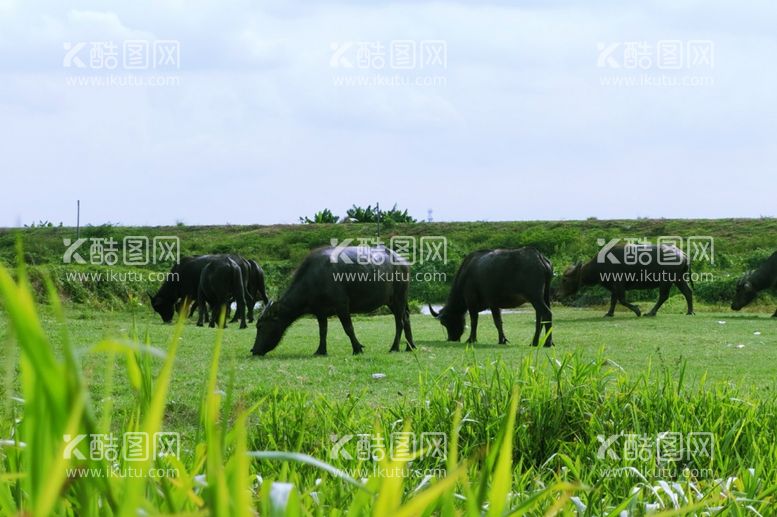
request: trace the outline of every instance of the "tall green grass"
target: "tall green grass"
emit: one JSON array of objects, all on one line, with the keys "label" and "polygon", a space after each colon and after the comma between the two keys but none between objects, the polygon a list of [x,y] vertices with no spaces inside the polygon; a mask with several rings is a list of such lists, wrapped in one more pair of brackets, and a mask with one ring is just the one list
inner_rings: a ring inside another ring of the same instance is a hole
[{"label": "tall green grass", "polygon": [[[167,395],[174,378],[176,350],[184,341],[182,321],[175,326],[164,351],[140,340],[105,340],[87,349],[73,347],[62,324],[61,350],[58,354],[40,323],[24,266],[14,278],[0,267],[0,299],[14,336],[2,354],[11,370],[6,406],[11,417],[0,424],[0,515],[435,515],[639,515],[655,512],[664,515],[707,514],[770,515],[777,483],[777,399],[773,396],[754,397],[733,386],[684,385],[682,363],[673,371],[648,372],[630,381],[604,356],[590,362],[579,355],[537,351],[512,370],[500,362],[482,363],[474,353],[463,351],[462,361],[439,376],[420,374],[418,393],[399,395],[395,404],[376,412],[357,398],[333,401],[292,391],[278,392],[249,401],[235,399],[231,371],[220,366],[221,334],[214,341],[210,371],[204,372],[200,424],[196,439],[179,458],[169,454],[130,464],[121,458],[92,460],[85,442],[77,448],[85,459],[65,455],[66,435],[172,431],[165,426]],[[660,470],[656,458],[616,459],[600,454],[601,438],[624,433],[654,437],[667,432],[711,432],[715,440],[712,456],[688,459],[671,476]],[[429,458],[419,449],[408,457],[361,461],[330,455],[333,434],[366,433],[383,439],[395,433],[445,432],[447,437],[447,458]],[[120,422],[112,421],[113,378],[126,374],[136,397],[130,418]],[[88,386],[80,367],[79,354],[103,354],[106,368],[102,386]],[[137,475],[95,476],[89,472],[125,471],[132,466]],[[50,302],[61,319],[63,313],[49,281]],[[174,469],[176,475],[154,476],[159,469]]]}]

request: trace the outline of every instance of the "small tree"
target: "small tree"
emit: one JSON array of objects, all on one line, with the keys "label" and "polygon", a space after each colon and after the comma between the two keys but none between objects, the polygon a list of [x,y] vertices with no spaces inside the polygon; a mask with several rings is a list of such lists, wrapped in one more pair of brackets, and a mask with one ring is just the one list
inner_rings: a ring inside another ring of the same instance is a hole
[{"label": "small tree", "polygon": [[396,203],[389,211],[381,211],[376,207],[369,205],[365,208],[360,207],[355,205],[347,211],[347,219],[352,222],[359,223],[376,223],[380,217],[381,223],[416,223],[416,219],[409,215],[407,210],[402,210],[398,209]]},{"label": "small tree", "polygon": [[300,223],[305,224],[334,224],[339,222],[340,218],[339,216],[335,216],[328,208],[323,210],[315,213],[312,220],[306,216],[299,218]]}]

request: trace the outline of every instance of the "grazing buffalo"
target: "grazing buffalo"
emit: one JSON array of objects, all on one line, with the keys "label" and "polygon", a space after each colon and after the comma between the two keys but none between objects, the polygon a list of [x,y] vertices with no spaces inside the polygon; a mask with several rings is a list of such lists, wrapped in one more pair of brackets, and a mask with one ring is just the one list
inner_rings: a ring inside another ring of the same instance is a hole
[{"label": "grazing buffalo", "polygon": [[532,303],[536,314],[536,325],[532,345],[539,345],[541,329],[545,331],[545,346],[552,346],[552,314],[550,308],[550,285],[553,275],[551,262],[535,248],[525,247],[516,249],[479,250],[466,256],[457,272],[445,306],[437,313],[429,306],[432,315],[438,319],[446,329],[449,341],[459,341],[464,331],[465,323],[465,312],[469,312],[471,327],[467,343],[474,343],[477,339],[478,312],[489,308],[499,335],[499,343],[504,345],[508,342],[503,329],[500,309],[517,307],[526,302]]},{"label": "grazing buffalo", "polygon": [[208,262],[213,259],[215,255],[204,255],[192,257],[182,257],[179,263],[173,265],[169,275],[155,295],[149,295],[152,307],[161,317],[166,324],[171,322],[177,310],[181,309],[185,300],[195,304],[197,299],[201,272]]},{"label": "grazing buffalo", "polygon": [[[249,290],[249,280],[251,273],[251,266],[249,261],[241,256],[236,254],[228,254],[226,256],[233,260],[237,264],[241,271],[242,283],[243,283],[244,299],[247,307],[251,308],[255,305],[255,301]],[[226,311],[226,317],[229,318],[231,305],[231,302],[238,302],[234,298],[229,300]],[[236,312],[230,321],[230,323],[236,322],[240,317],[238,312]],[[251,317],[251,321],[253,321],[253,313],[252,309],[249,313]]]},{"label": "grazing buffalo", "polygon": [[[206,303],[210,306],[211,312],[209,327],[214,327],[223,309],[226,314],[226,308],[232,300],[236,300],[237,307],[236,315],[241,321],[240,328],[246,328],[245,303],[245,286],[241,268],[231,256],[222,255],[215,257],[208,261],[201,272],[199,284],[197,301],[199,310],[198,326],[203,326],[207,311]],[[226,328],[226,317],[224,324]]]},{"label": "grazing buffalo", "polygon": [[692,291],[688,281],[690,277],[690,264],[686,255],[674,246],[646,244],[627,244],[610,248],[585,264],[579,263],[570,267],[564,273],[558,294],[560,298],[573,295],[583,286],[600,285],[611,292],[610,310],[604,316],[613,317],[617,301],[630,309],[639,317],[641,313],[639,307],[626,301],[625,294],[627,290],[659,288],[659,297],[656,303],[646,316],[655,316],[660,307],[668,298],[672,285],[676,285],[686,299],[688,316],[694,314]]},{"label": "grazing buffalo", "polygon": [[315,355],[327,355],[327,320],[329,316],[337,315],[351,343],[353,354],[363,353],[364,346],[357,340],[351,318],[351,313],[369,313],[385,305],[391,310],[395,320],[395,335],[390,351],[399,351],[399,344],[403,329],[407,343],[407,350],[414,349],[408,309],[408,295],[410,276],[410,268],[406,261],[388,248],[347,247],[341,248],[326,247],[312,251],[304,260],[294,275],[290,285],[277,302],[269,302],[257,321],[257,332],[252,351],[253,355],[264,355],[277,347],[287,327],[304,314],[312,314],[318,319],[320,340]]},{"label": "grazing buffalo", "polygon": [[248,307],[248,321],[253,323],[254,317],[254,307],[256,302],[260,300],[267,306],[269,300],[266,293],[264,272],[257,262],[253,260],[248,260],[249,264],[249,275],[247,285],[247,298],[250,297],[250,301]]},{"label": "grazing buffalo", "polygon": [[[760,291],[777,288],[777,251],[755,270],[745,275],[738,281],[734,298],[731,305],[731,309],[738,311],[753,301],[756,296]],[[771,316],[777,318],[777,311]]]}]

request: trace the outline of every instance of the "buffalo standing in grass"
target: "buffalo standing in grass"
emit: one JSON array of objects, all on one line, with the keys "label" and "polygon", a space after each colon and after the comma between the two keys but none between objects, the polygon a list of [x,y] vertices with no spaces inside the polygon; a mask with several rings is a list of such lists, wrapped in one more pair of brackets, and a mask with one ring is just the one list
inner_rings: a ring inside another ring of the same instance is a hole
[{"label": "buffalo standing in grass", "polygon": [[194,304],[197,300],[201,271],[215,255],[203,255],[192,257],[182,257],[179,263],[172,266],[170,274],[155,295],[149,295],[152,307],[161,317],[164,323],[168,323],[172,321],[176,311],[182,308],[184,299]]},{"label": "buffalo standing in grass", "polygon": [[676,285],[686,299],[688,316],[694,314],[692,290],[688,282],[690,275],[690,264],[686,255],[676,247],[667,245],[658,246],[651,244],[628,244],[613,247],[605,253],[601,252],[598,256],[584,264],[579,263],[567,269],[564,273],[558,295],[561,298],[573,295],[583,286],[600,285],[611,292],[610,309],[604,316],[612,318],[617,302],[632,310],[639,318],[641,312],[639,307],[626,301],[625,295],[628,290],[659,288],[659,296],[657,302],[646,316],[654,316],[668,297],[672,286]]},{"label": "buffalo standing in grass", "polygon": [[[266,305],[268,301],[265,288],[264,273],[262,269],[255,260],[248,260],[239,255],[231,254],[227,255],[236,262],[240,267],[243,278],[246,305],[247,309],[247,318],[249,322],[254,322],[254,310],[256,302],[260,300]],[[238,318],[237,312],[230,322],[236,322]],[[228,306],[227,313],[229,317],[230,308]]]},{"label": "buffalo standing in grass", "polygon": [[[190,303],[189,316],[199,308],[198,301],[198,294],[201,272],[209,262],[220,259],[226,256],[232,259],[241,269],[241,274],[243,278],[244,296],[248,310],[248,320],[253,322],[253,306],[260,299],[266,304],[268,300],[265,289],[264,274],[260,266],[253,260],[247,260],[238,255],[233,254],[227,255],[209,254],[205,255],[182,257],[179,263],[173,265],[169,275],[155,295],[149,295],[152,307],[161,317],[164,323],[170,323],[174,317],[175,313],[181,311],[186,300]],[[236,322],[240,315],[236,313],[231,322]],[[202,317],[207,320],[207,312]],[[226,314],[229,318],[229,308]],[[207,306],[202,308],[207,311]]]},{"label": "buffalo standing in grass", "polygon": [[318,318],[320,342],[315,355],[327,355],[327,318],[336,314],[351,342],[353,354],[363,353],[364,347],[356,337],[350,314],[372,312],[384,305],[390,309],[395,318],[395,335],[390,351],[399,351],[399,344],[403,329],[407,343],[407,350],[414,349],[408,306],[408,295],[410,276],[410,268],[406,261],[389,249],[383,248],[350,247],[338,248],[327,247],[312,251],[304,260],[294,275],[290,285],[278,301],[268,303],[257,322],[257,332],[252,351],[253,355],[264,355],[277,347],[287,328],[302,315],[311,314]]},{"label": "buffalo standing in grass", "polygon": [[237,307],[235,317],[240,319],[240,328],[247,328],[246,317],[245,286],[240,265],[230,256],[223,255],[210,259],[202,270],[200,277],[197,302],[199,311],[198,326],[203,326],[207,314],[206,303],[210,306],[211,312],[209,327],[214,327],[223,310],[225,314],[224,324],[226,328],[226,308],[235,299]]},{"label": "buffalo standing in grass", "polygon": [[[738,281],[734,298],[731,305],[732,310],[738,311],[753,301],[759,292],[768,289],[773,289],[777,288],[777,251],[755,270],[745,275]],[[777,319],[777,311],[771,316]]]},{"label": "buffalo standing in grass", "polygon": [[249,264],[249,278],[247,284],[247,295],[250,296],[251,301],[247,300],[248,304],[248,322],[254,322],[254,307],[256,302],[261,300],[266,307],[269,301],[266,292],[264,271],[255,260],[248,260]]},{"label": "buffalo standing in grass", "polygon": [[469,312],[471,328],[467,343],[474,343],[477,339],[478,312],[490,308],[499,337],[499,344],[508,343],[502,326],[501,309],[518,307],[526,302],[532,303],[536,314],[536,325],[532,345],[537,346],[540,341],[541,329],[545,331],[545,346],[552,346],[552,314],[550,308],[550,285],[553,275],[551,262],[535,248],[526,247],[517,249],[480,250],[466,256],[457,272],[445,306],[437,313],[429,306],[431,314],[438,319],[446,329],[449,341],[459,341],[465,329],[465,312]]}]

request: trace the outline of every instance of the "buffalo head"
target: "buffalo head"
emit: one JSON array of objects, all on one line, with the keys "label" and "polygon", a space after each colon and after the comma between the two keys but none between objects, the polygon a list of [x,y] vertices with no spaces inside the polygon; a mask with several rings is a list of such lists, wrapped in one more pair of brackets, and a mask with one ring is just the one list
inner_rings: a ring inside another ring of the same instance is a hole
[{"label": "buffalo head", "polygon": [[429,305],[428,303],[431,315],[439,320],[442,325],[446,328],[448,341],[458,341],[460,340],[465,328],[465,317],[463,312],[459,315],[454,315],[447,307],[443,307],[439,312],[434,311],[430,303]]},{"label": "buffalo head", "polygon": [[754,287],[751,282],[748,274],[737,282],[735,295],[731,305],[732,310],[738,311],[753,301],[758,292]]},{"label": "buffalo head", "polygon": [[262,356],[276,348],[280,341],[286,329],[292,321],[283,314],[283,309],[281,304],[270,301],[265,307],[261,315],[257,320],[257,331],[255,341],[252,350],[252,354]]},{"label": "buffalo head", "polygon": [[164,298],[158,295],[153,295],[149,294],[149,296],[152,309],[159,314],[164,323],[171,323],[175,313],[175,303]]},{"label": "buffalo head", "polygon": [[582,282],[582,263],[578,263],[566,269],[561,278],[560,286],[558,289],[556,294],[559,299],[574,295],[580,289]]}]

